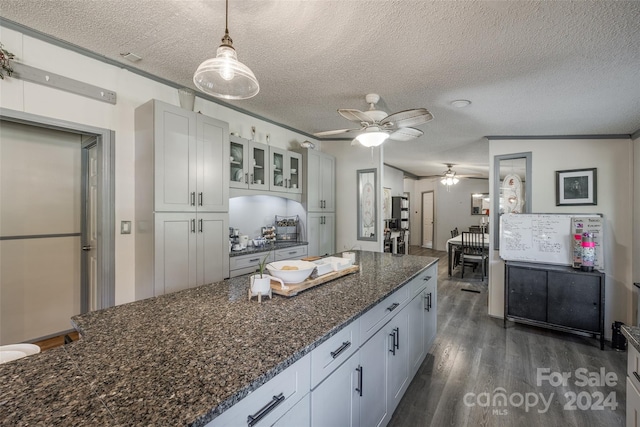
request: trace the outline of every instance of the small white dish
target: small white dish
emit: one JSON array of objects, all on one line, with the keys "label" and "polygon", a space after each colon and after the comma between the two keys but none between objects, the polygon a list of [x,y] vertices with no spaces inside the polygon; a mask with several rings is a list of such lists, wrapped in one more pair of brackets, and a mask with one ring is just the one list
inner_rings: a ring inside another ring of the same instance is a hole
[{"label": "small white dish", "polygon": [[24,352],[11,350],[1,350],[0,353],[0,364],[8,362],[22,358],[27,356]]},{"label": "small white dish", "polygon": [[20,351],[26,354],[27,356],[39,353],[41,351],[40,347],[34,344],[24,343],[17,344],[12,344],[0,346],[0,351]]}]

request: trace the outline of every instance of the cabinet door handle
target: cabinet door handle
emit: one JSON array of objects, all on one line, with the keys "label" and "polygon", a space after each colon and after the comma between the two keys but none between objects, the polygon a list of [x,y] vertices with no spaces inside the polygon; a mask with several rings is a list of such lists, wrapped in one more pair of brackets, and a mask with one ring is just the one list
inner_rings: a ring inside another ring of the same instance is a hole
[{"label": "cabinet door handle", "polygon": [[254,173],[250,174],[250,182],[248,183],[252,184],[255,184],[254,178],[254,174],[252,174]]},{"label": "cabinet door handle", "polygon": [[250,259],[249,262],[255,262],[260,261],[260,258],[256,258],[254,259]]},{"label": "cabinet door handle", "polygon": [[290,250],[289,255],[294,255],[298,252],[294,251],[291,251]]},{"label": "cabinet door handle", "polygon": [[425,295],[426,302],[425,305],[425,309],[426,311],[430,311],[430,309],[432,306],[432,293],[429,293]]},{"label": "cabinet door handle", "polygon": [[199,192],[198,197],[199,195],[199,206],[203,206],[203,192]]},{"label": "cabinet door handle", "polygon": [[633,373],[636,379],[640,382],[640,375],[637,373],[639,372],[633,371]]},{"label": "cabinet door handle", "polygon": [[339,348],[334,351],[330,352],[330,356],[331,355],[333,359],[337,358],[339,355],[351,346],[351,342],[347,341],[346,341],[342,343],[342,344]]},{"label": "cabinet door handle", "polygon": [[359,365],[357,369],[356,367],[356,371],[358,372],[358,386],[356,389],[356,390],[359,394],[360,397],[362,397],[363,393],[363,367]]},{"label": "cabinet door handle", "polygon": [[392,306],[387,307],[387,310],[391,312],[392,311],[396,309],[399,305],[400,304],[396,302],[391,305]]},{"label": "cabinet door handle", "polygon": [[247,173],[245,173],[245,178],[244,182],[246,183],[249,183],[249,174]]},{"label": "cabinet door handle", "polygon": [[396,348],[395,343],[396,339],[395,337],[396,333],[396,329],[394,328],[393,332],[388,335],[391,337],[392,337],[392,345],[390,350],[389,350],[395,357],[396,352]]},{"label": "cabinet door handle", "polygon": [[247,423],[248,427],[251,427],[258,423],[258,422],[272,411],[280,404],[286,399],[281,392],[279,395],[273,397],[271,401],[261,408],[258,412],[253,415],[249,415],[247,418]]},{"label": "cabinet door handle", "polygon": [[394,345],[395,349],[399,349],[399,328],[397,327],[395,328],[394,329]]},{"label": "cabinet door handle", "polygon": [[202,233],[203,231],[203,219],[200,219],[198,220],[199,224],[199,232]]},{"label": "cabinet door handle", "polygon": [[191,206],[195,206],[195,192],[191,192],[190,195],[191,202]]},{"label": "cabinet door handle", "polygon": [[194,233],[195,233],[195,219],[191,219],[191,232]]}]

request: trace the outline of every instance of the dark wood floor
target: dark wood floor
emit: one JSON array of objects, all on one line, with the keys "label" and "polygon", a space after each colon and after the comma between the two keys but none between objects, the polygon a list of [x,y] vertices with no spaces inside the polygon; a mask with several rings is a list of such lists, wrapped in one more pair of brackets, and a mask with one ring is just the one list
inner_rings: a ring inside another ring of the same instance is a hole
[{"label": "dark wood floor", "polygon": [[[487,284],[482,282],[478,273],[462,280],[457,277],[447,278],[447,253],[411,246],[410,254],[439,257],[438,306],[438,334],[436,340],[389,423],[390,427],[491,426],[623,426],[625,422],[626,353],[612,350],[609,343],[602,352],[596,339],[542,329],[508,322],[505,330],[502,319],[490,318],[487,313]],[[545,380],[538,384],[538,368],[547,368],[553,378],[559,373],[571,373],[565,384],[552,384]],[[595,384],[602,369],[610,376],[609,384]],[[582,385],[584,376],[592,378],[591,384]],[[501,407],[500,396],[506,396],[507,404]],[[469,293],[463,289],[478,291]]]}]

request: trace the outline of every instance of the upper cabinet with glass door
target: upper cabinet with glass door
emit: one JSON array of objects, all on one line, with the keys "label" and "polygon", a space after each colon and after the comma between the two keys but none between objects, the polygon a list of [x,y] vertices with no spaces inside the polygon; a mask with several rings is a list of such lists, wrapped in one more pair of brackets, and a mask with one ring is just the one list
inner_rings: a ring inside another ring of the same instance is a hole
[{"label": "upper cabinet with glass door", "polygon": [[268,149],[267,145],[231,135],[230,138],[230,187],[235,188],[241,188],[259,190],[269,190],[269,174]]},{"label": "upper cabinet with glass door", "polygon": [[302,193],[301,181],[302,171],[302,158],[301,154],[274,147],[270,147],[270,164],[272,173],[269,190],[279,192]]}]

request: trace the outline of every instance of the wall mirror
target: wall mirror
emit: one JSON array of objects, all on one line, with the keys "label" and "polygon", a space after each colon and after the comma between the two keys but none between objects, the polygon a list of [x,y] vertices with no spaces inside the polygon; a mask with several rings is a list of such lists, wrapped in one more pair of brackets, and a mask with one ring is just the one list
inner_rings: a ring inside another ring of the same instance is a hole
[{"label": "wall mirror", "polygon": [[376,169],[357,170],[357,240],[376,241],[377,212],[376,208],[377,204],[376,195],[377,182],[376,177]]},{"label": "wall mirror", "polygon": [[489,215],[490,209],[490,200],[489,193],[471,193],[471,215]]},{"label": "wall mirror", "polygon": [[494,250],[499,250],[500,232],[500,216],[506,213],[531,213],[531,171],[532,153],[529,152],[503,155],[498,155],[494,157],[494,187],[492,225],[494,231]]}]

